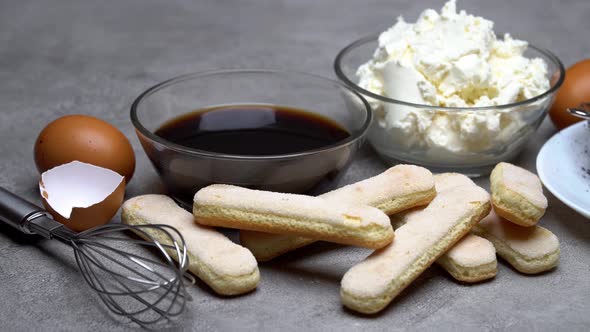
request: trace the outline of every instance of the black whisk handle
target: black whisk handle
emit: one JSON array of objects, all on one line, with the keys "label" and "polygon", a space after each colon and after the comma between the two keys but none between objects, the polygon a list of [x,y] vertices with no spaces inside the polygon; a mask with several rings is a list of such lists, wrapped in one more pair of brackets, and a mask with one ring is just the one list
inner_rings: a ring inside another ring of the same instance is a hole
[{"label": "black whisk handle", "polygon": [[29,225],[30,221],[38,217],[47,215],[47,212],[38,206],[10,192],[2,187],[0,187],[0,220],[14,227],[27,234],[33,234],[34,232],[30,230]]}]

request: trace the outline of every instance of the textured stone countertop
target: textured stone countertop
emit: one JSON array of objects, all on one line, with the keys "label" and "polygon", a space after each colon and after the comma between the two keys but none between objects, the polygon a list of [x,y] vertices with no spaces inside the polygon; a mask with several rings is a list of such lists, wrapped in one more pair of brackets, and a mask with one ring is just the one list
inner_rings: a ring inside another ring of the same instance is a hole
[{"label": "textured stone countertop", "polygon": [[[164,191],[162,185],[140,147],[129,120],[129,107],[134,98],[150,85],[183,73],[223,67],[262,67],[297,70],[333,77],[332,62],[336,53],[351,40],[387,29],[401,13],[411,21],[425,8],[440,8],[444,1],[410,1],[392,0],[264,1],[116,0],[96,1],[62,0],[1,0],[0,13],[0,185],[39,203],[36,185],[38,175],[33,160],[32,146],[37,133],[51,120],[64,114],[81,113],[97,116],[114,124],[130,138],[137,156],[137,173],[128,187],[127,196]],[[588,330],[590,326],[590,223],[547,192],[550,206],[542,223],[561,239],[561,261],[557,270],[537,276],[522,276],[501,260],[497,278],[475,286],[456,283],[438,266],[431,267],[379,316],[361,317],[342,308],[339,298],[339,283],[346,270],[367,255],[369,250],[348,248],[321,243],[261,265],[261,283],[255,292],[235,298],[218,298],[202,284],[189,288],[195,299],[176,327],[188,330],[471,330]],[[0,225],[0,330],[104,330],[117,331],[135,327],[112,320],[78,274],[71,251],[60,243],[22,235],[5,225]],[[567,66],[589,55],[590,2],[586,0],[460,0],[459,7],[495,21],[497,31],[506,31],[555,52]],[[341,182],[346,184],[378,173],[387,167],[366,146]],[[516,162],[533,170],[538,149],[556,131],[547,119]]]}]

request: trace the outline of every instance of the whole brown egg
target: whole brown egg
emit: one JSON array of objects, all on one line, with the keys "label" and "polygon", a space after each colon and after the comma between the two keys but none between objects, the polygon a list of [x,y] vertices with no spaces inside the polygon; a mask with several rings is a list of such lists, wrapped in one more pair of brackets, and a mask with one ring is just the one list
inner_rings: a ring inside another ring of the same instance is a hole
[{"label": "whole brown egg", "polygon": [[35,163],[40,173],[57,166],[65,164],[75,160],[110,169],[124,176],[127,184],[131,180],[135,167],[135,156],[129,140],[116,128],[107,122],[91,116],[83,115],[68,115],[57,119],[48,124],[40,133],[35,143],[34,150]]},{"label": "whole brown egg", "polygon": [[590,102],[590,58],[579,62],[573,65],[566,70],[566,75],[563,84],[557,93],[555,100],[549,112],[550,118],[557,128],[562,129],[575,123],[583,119],[574,116],[568,113],[567,108],[580,107],[581,104]]}]

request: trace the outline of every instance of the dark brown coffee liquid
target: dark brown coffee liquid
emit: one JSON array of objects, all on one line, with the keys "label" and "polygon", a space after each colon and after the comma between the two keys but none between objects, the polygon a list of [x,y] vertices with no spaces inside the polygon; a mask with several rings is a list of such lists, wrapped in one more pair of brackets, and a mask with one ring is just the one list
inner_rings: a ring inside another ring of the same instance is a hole
[{"label": "dark brown coffee liquid", "polygon": [[205,151],[228,154],[259,156],[296,153],[325,147],[336,143],[350,136],[348,132],[335,122],[322,116],[309,113],[299,109],[270,105],[233,105],[203,109],[180,116],[166,123],[156,130],[155,134],[177,144]]}]

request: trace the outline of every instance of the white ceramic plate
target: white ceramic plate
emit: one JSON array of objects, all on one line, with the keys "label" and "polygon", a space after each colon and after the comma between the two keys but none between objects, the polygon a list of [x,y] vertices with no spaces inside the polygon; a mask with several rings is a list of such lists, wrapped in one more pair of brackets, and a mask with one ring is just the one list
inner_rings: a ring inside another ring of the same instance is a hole
[{"label": "white ceramic plate", "polygon": [[536,164],[537,172],[541,180],[547,189],[563,203],[590,219],[590,124],[584,120],[559,132],[546,142],[538,154]]}]

